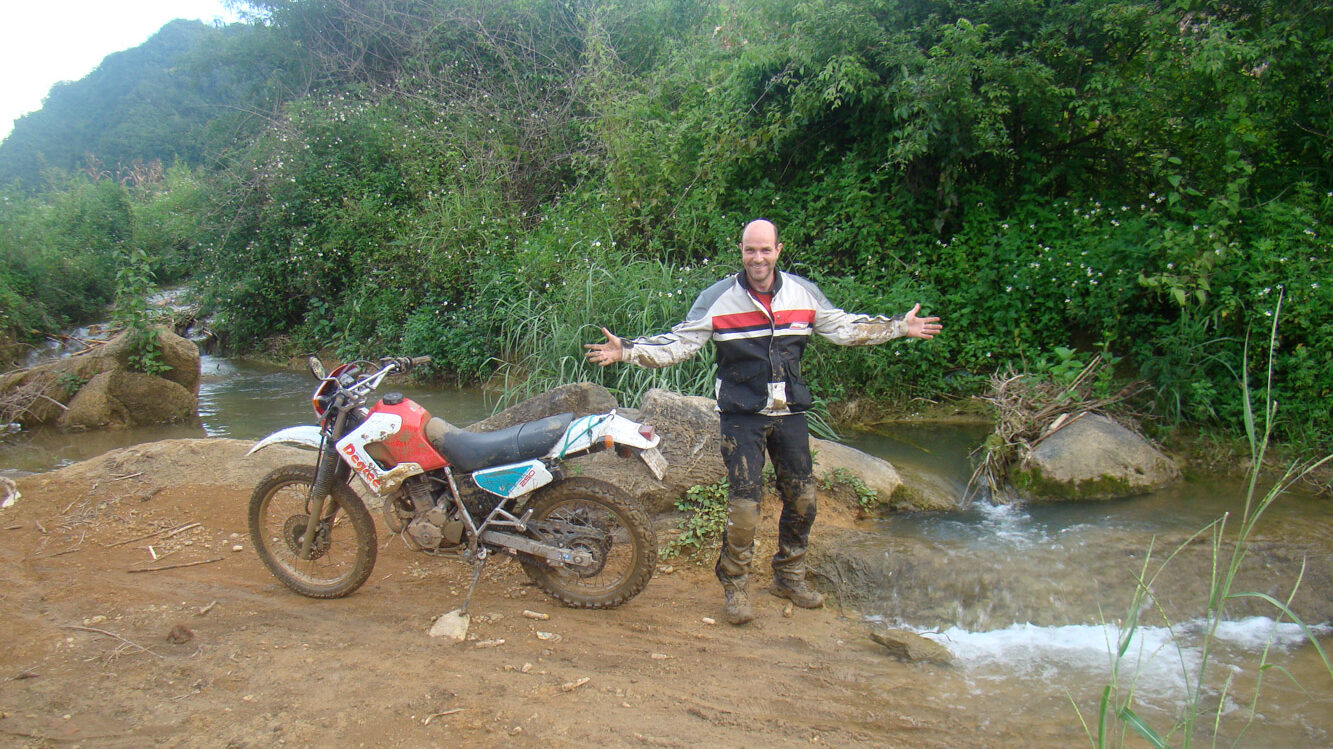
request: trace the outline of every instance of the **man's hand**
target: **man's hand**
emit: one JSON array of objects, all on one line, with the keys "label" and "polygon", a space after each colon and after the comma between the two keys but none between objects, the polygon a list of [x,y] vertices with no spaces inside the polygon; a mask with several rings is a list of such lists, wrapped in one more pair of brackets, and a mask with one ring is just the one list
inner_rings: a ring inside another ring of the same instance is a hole
[{"label": "man's hand", "polygon": [[905,316],[904,321],[907,327],[907,336],[909,337],[929,340],[942,331],[942,326],[939,322],[940,317],[917,317],[916,313],[920,310],[921,306],[918,302]]},{"label": "man's hand", "polygon": [[603,367],[615,362],[623,361],[624,353],[622,342],[620,338],[614,335],[610,331],[603,327],[602,332],[607,339],[607,343],[585,344],[586,351],[585,356],[588,361]]}]

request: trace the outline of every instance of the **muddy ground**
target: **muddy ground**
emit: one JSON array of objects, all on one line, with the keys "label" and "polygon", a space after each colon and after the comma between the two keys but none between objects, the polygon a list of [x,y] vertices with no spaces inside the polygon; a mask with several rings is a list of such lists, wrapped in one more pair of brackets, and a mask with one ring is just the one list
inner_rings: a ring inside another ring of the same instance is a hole
[{"label": "muddy ground", "polygon": [[[347,600],[315,601],[291,593],[268,574],[248,544],[244,511],[252,485],[280,457],[242,458],[246,443],[230,440],[178,440],[128,448],[65,469],[19,479],[20,500],[0,514],[0,746],[185,747],[518,745],[523,746],[789,746],[818,744],[905,747],[1065,746],[1081,740],[1072,714],[1044,726],[978,726],[976,717],[950,704],[957,677],[945,666],[903,663],[888,656],[855,613],[832,606],[807,612],[760,592],[755,623],[739,629],[723,623],[720,591],[707,565],[678,563],[660,570],[643,594],[615,611],[565,609],[527,582],[516,562],[492,561],[473,600],[470,641],[450,645],[427,635],[435,618],[461,604],[470,571],[463,563],[414,554],[381,526],[379,561],[369,583]],[[766,503],[763,538],[771,547],[776,524],[772,503]],[[831,512],[819,522],[852,524],[850,515]]]}]

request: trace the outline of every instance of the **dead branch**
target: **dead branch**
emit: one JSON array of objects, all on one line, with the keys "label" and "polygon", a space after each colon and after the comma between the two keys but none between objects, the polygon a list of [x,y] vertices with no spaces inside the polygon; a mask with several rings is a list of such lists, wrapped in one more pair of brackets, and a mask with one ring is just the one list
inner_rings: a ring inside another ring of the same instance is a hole
[{"label": "dead branch", "polygon": [[125,571],[128,573],[132,573],[153,572],[203,565],[222,561],[223,557],[218,557],[212,559],[154,567],[136,568],[132,568]]},{"label": "dead branch", "polygon": [[66,629],[95,633],[110,637],[130,646],[159,658],[165,657],[153,651],[116,634],[108,631],[96,628],[74,625],[65,625],[61,628]]},{"label": "dead branch", "polygon": [[989,394],[980,397],[991,406],[996,416],[996,430],[973,455],[982,454],[969,482],[964,501],[968,501],[983,487],[995,498],[1007,502],[1006,476],[1012,466],[1025,460],[1041,442],[1089,413],[1107,413],[1108,409],[1117,408],[1117,418],[1135,432],[1140,432],[1137,421],[1122,405],[1146,386],[1141,383],[1134,383],[1109,396],[1098,396],[1092,391],[1096,376],[1106,363],[1098,354],[1067,384],[1058,383],[1046,377],[1029,373],[1016,373],[1011,368],[992,376]]}]

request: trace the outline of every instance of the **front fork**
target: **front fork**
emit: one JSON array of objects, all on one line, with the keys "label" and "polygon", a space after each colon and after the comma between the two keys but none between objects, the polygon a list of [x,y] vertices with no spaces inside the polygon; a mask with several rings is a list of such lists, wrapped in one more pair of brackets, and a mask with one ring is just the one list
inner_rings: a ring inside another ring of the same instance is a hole
[{"label": "front fork", "polygon": [[309,559],[312,551],[327,500],[342,463],[339,459],[333,441],[328,434],[325,434],[318,454],[315,479],[311,487],[307,503],[308,517],[306,529],[302,535],[299,558]]}]

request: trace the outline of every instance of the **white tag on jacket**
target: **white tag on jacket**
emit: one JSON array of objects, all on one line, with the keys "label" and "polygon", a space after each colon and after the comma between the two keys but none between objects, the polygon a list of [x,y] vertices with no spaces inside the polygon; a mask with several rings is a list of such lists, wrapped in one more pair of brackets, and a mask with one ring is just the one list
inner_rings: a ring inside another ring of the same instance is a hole
[{"label": "white tag on jacket", "polygon": [[785,382],[770,382],[768,385],[769,408],[773,410],[780,410],[787,408],[787,390]]}]

